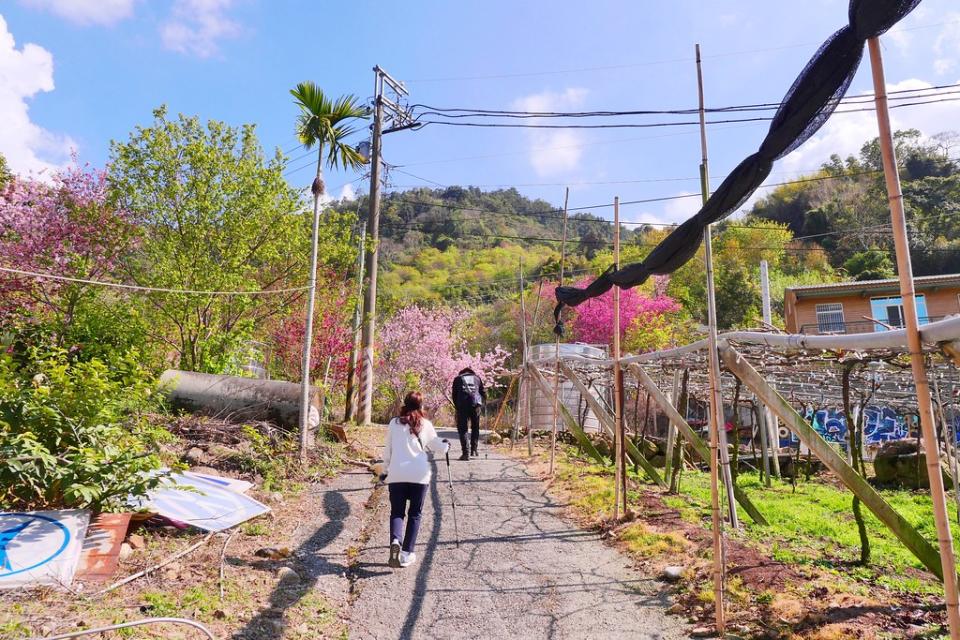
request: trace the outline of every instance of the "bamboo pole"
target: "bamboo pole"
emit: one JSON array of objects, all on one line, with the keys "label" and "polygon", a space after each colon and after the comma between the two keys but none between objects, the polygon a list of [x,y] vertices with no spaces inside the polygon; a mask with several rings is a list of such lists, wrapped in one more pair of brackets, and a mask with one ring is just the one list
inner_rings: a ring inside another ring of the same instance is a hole
[{"label": "bamboo pole", "polygon": [[948,421],[945,426],[950,443],[951,465],[955,481],[954,488],[954,496],[957,503],[957,514],[958,524],[960,524],[960,482],[957,481],[960,479],[960,461],[958,461],[958,456],[957,435],[955,413],[953,399],[953,383],[948,387],[947,394],[950,410],[949,417],[945,416]]},{"label": "bamboo pole", "polygon": [[[639,365],[631,364],[627,368],[637,376],[641,383],[648,391],[653,399],[668,416],[671,420],[675,421],[680,432],[687,438],[695,452],[704,460],[709,460],[711,452],[708,447],[667,399],[650,376]],[[757,509],[747,495],[738,487],[734,487],[733,499],[737,501],[757,524],[765,526],[769,523]]]},{"label": "bamboo pole", "polygon": [[[605,409],[578,377],[574,371],[561,361],[560,368],[561,372],[567,377],[582,396],[590,409],[597,417],[604,429],[612,435],[615,435],[615,419]],[[666,483],[650,462],[643,456],[641,451],[630,441],[626,439],[625,443],[628,455],[644,470],[651,479],[663,488],[667,488]]]},{"label": "bamboo pole", "polygon": [[[623,416],[623,381],[620,360],[621,356],[620,333],[620,287],[613,286],[613,335],[612,344],[614,397],[613,401],[615,434],[614,432],[615,466],[614,519],[619,519],[622,499],[626,511],[625,479],[626,473],[623,453],[625,449],[624,443],[625,435]],[[614,197],[614,237],[613,256],[615,269],[619,269],[620,263],[619,202],[619,197]]]},{"label": "bamboo pole", "polygon": [[[672,472],[672,464],[677,431],[677,427],[673,420],[668,421],[668,429],[667,438],[664,476],[670,479]],[[679,409],[680,390],[680,380],[681,374],[679,370],[675,370],[674,375],[672,394],[670,399],[675,408]]]},{"label": "bamboo pole", "polygon": [[[766,420],[771,451],[771,459],[773,474],[780,480],[781,474],[779,456],[780,447],[779,442],[779,437],[778,420],[769,407],[764,405],[764,410],[766,414]],[[771,385],[774,390],[777,388],[773,385]]]},{"label": "bamboo pole", "polygon": [[[724,341],[720,346],[720,353],[727,368],[748,386],[798,437],[803,444],[820,459],[829,470],[836,475],[921,562],[929,571],[943,580],[943,570],[937,550],[906,520],[888,504],[880,494],[859,474],[846,461],[786,400],[775,391],[745,358]],[[957,572],[953,570],[951,574],[955,577]]]},{"label": "bamboo pole", "polygon": [[[555,354],[556,362],[553,395],[553,420],[550,444],[550,456],[549,471],[551,477],[554,473],[559,407],[559,386],[560,336],[557,334],[555,344]],[[565,191],[562,234],[559,286],[564,286],[565,255],[567,232],[567,220],[569,193],[569,186]]]},{"label": "bamboo pole", "polygon": [[903,201],[894,149],[879,38],[870,38],[868,42],[873,78],[880,144],[886,184],[890,206],[899,281],[913,375],[915,382],[928,476],[941,557],[945,596],[951,639],[960,640],[960,598],[958,592],[956,565],[944,490],[929,383],[920,338],[911,261]]},{"label": "bamboo pole", "polygon": [[[717,633],[723,637],[725,629],[724,594],[725,559],[722,537],[722,519],[720,515],[717,456],[721,443],[723,408],[720,392],[720,372],[717,350],[717,333],[716,310],[712,256],[712,225],[707,225],[704,234],[704,240],[707,289],[708,328],[708,368],[710,392],[710,473],[714,571],[715,618]],[[699,43],[695,46],[702,158],[700,169],[702,198],[704,203],[709,199],[709,180],[702,67]],[[738,528],[736,505],[730,494],[732,490],[732,479],[729,475],[729,467],[726,444],[724,441],[721,457],[724,463],[724,478],[728,495],[728,504],[731,526]]]}]

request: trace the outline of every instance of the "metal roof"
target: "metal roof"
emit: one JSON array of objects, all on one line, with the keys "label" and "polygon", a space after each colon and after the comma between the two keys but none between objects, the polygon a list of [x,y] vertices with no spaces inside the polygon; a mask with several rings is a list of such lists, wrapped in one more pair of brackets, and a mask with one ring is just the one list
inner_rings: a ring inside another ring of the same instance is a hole
[{"label": "metal roof", "polygon": [[[816,297],[836,293],[878,291],[890,290],[899,292],[899,280],[895,278],[890,279],[858,281],[787,287],[786,291],[793,291],[798,298],[809,297]],[[936,288],[946,286],[955,286],[960,287],[960,274],[944,274],[940,275],[914,277],[915,290]]]}]

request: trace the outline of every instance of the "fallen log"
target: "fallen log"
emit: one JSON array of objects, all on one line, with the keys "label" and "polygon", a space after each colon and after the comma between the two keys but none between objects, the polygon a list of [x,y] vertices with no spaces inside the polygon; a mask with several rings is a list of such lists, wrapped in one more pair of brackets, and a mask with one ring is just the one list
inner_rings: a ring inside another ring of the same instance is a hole
[{"label": "fallen log", "polygon": [[[160,378],[160,389],[166,395],[174,409],[213,416],[231,421],[265,420],[286,428],[299,429],[300,385],[292,382],[257,379],[174,370],[166,370]],[[310,397],[310,422],[313,427],[319,424],[320,391],[313,387]]]}]

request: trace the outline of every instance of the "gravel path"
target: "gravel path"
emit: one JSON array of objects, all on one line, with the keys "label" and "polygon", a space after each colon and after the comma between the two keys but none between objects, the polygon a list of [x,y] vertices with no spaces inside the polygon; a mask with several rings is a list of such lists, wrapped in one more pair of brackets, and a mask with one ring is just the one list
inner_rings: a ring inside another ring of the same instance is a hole
[{"label": "gravel path", "polygon": [[[652,580],[630,568],[628,560],[602,543],[595,533],[582,530],[562,517],[562,506],[549,498],[541,481],[527,473],[523,463],[483,447],[480,459],[463,462],[451,460],[461,544],[456,548],[446,465],[439,457],[434,466],[434,478],[424,510],[415,565],[393,571],[386,566],[389,506],[384,493],[372,513],[371,538],[359,556],[355,597],[349,621],[351,638],[634,638],[671,640],[686,637],[682,623],[664,613],[669,604]],[[455,443],[455,434],[445,434]]]}]

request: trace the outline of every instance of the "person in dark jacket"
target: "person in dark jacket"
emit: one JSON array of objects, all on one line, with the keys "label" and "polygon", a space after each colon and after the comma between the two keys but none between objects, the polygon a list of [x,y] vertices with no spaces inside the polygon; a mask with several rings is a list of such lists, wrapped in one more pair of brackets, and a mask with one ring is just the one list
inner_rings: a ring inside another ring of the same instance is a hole
[{"label": "person in dark jacket", "polygon": [[[453,382],[452,391],[452,399],[455,407],[457,427],[462,450],[461,460],[469,460],[470,455],[476,456],[478,448],[480,423],[480,413],[486,400],[486,394],[483,381],[470,367],[461,370]],[[467,435],[468,421],[471,429],[469,453],[467,445]]]}]

